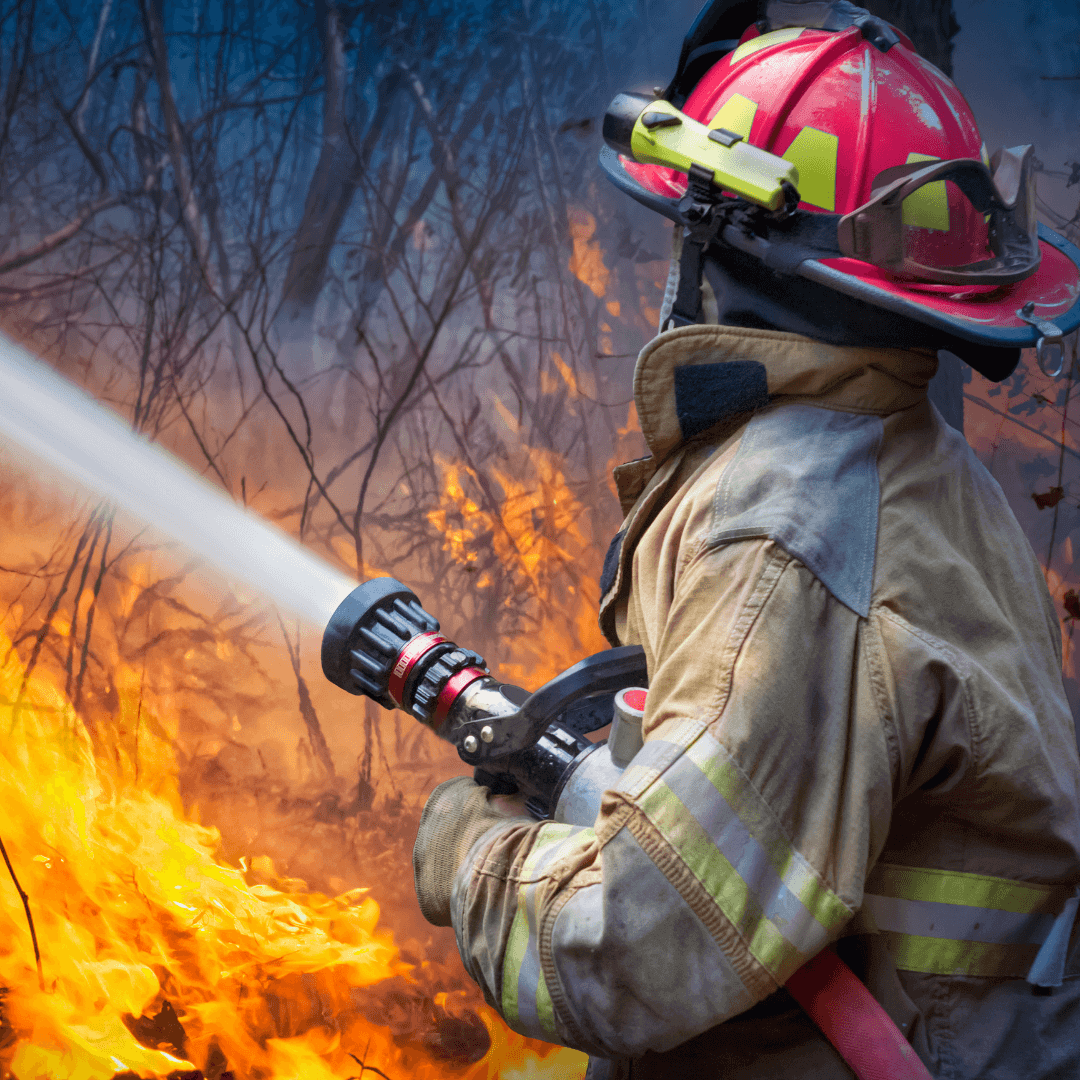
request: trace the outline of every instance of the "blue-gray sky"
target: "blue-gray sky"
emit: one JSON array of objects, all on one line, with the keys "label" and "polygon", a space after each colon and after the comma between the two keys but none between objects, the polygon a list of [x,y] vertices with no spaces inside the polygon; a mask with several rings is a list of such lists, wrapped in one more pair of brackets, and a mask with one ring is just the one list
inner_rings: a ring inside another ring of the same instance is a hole
[{"label": "blue-gray sky", "polygon": [[[1066,160],[1080,160],[1080,4],[1075,0],[953,0],[960,29],[954,54],[954,79],[971,104],[989,148],[1033,142],[1038,156],[1048,169],[1061,170]],[[1062,182],[1040,185],[1045,197],[1060,211],[1074,213],[1080,190],[1075,186],[1067,193]]]}]

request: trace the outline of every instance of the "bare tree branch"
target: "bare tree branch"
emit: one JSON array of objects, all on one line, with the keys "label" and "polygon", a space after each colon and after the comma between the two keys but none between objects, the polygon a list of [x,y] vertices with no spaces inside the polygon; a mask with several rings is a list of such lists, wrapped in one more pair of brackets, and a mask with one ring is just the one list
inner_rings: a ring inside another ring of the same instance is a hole
[{"label": "bare tree branch", "polygon": [[278,324],[285,340],[295,340],[309,333],[308,318],[322,288],[327,264],[343,220],[354,197],[360,164],[347,132],[346,103],[348,80],[342,10],[331,0],[316,0],[314,7],[322,46],[325,77],[320,154],[309,184],[302,217],[293,239],[292,251],[282,287]]},{"label": "bare tree branch", "polygon": [[95,79],[102,40],[112,10],[113,0],[103,0],[90,52],[87,61],[87,72],[82,92],[73,112],[74,127],[79,134],[85,136],[85,113],[89,104],[91,88]]},{"label": "bare tree branch", "polygon": [[183,219],[195,254],[197,265],[204,279],[211,287],[215,287],[209,260],[209,248],[204,219],[193,182],[188,157],[188,149],[173,90],[163,23],[163,0],[140,0],[151,58],[153,63],[166,129],[169,151]]},{"label": "bare tree branch", "polygon": [[0,274],[6,273],[19,269],[50,255],[73,238],[98,214],[123,202],[124,198],[118,195],[106,195],[93,203],[66,225],[47,236],[33,247],[8,258],[0,264]]}]

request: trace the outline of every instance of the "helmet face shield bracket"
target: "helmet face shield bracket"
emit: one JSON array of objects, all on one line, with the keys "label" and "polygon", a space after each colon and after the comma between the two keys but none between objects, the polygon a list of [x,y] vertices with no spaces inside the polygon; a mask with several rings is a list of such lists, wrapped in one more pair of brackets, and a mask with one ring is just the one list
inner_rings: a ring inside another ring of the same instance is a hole
[{"label": "helmet face shield bracket", "polygon": [[1034,314],[1035,306],[1033,302],[1029,302],[1016,312],[1018,317],[1036,328],[1040,335],[1036,345],[1036,355],[1040,368],[1046,376],[1053,378],[1060,376],[1063,370],[1065,353],[1064,344],[1064,333],[1056,323],[1042,319]]}]

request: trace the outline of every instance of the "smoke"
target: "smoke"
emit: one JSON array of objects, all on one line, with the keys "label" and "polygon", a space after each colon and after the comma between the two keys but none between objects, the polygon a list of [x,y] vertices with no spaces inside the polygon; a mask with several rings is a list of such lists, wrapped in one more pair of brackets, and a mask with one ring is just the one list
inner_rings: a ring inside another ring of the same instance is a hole
[{"label": "smoke", "polygon": [[1080,160],[1080,6],[1070,0],[955,0],[955,11],[961,27],[954,55],[954,78],[971,105],[989,149],[1031,143],[1047,171],[1040,179],[1040,194],[1055,209],[1069,219],[1076,211],[1080,188],[1065,187],[1067,170],[1066,162]]}]

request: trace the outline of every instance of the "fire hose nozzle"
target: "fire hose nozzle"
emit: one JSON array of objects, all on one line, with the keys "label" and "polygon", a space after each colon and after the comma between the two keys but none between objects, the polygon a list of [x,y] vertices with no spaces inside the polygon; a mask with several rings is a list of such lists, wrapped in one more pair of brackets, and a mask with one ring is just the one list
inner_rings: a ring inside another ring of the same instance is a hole
[{"label": "fire hose nozzle", "polygon": [[387,709],[401,708],[425,724],[438,728],[458,696],[473,682],[489,676],[484,659],[472,650],[464,649],[439,634],[439,622],[423,608],[413,591],[393,578],[377,578],[356,587],[336,609],[324,633],[321,653],[323,672],[329,680],[350,693],[368,696]]},{"label": "fire hose nozzle", "polygon": [[[620,767],[585,736],[621,717],[616,752],[628,761],[640,743],[640,702],[624,693],[613,703],[619,691],[642,684],[647,676],[643,650],[637,647],[615,648],[580,661],[533,693],[495,680],[479,655],[441,636],[438,622],[407,587],[393,578],[377,578],[359,585],[338,606],[325,629],[321,653],[323,672],[330,681],[352,694],[367,696],[387,709],[400,708],[432,728],[438,736],[455,745],[462,760],[475,767],[477,780],[499,791],[523,791],[531,814],[540,818],[557,813],[562,797],[584,815]],[[577,774],[589,781],[570,785],[571,778]]]},{"label": "fire hose nozzle", "polygon": [[424,609],[413,592],[396,579],[379,577],[356,587],[337,608],[324,631],[321,656],[324,674],[332,682],[352,694],[367,696],[388,709],[401,708],[456,746],[464,761],[476,766],[509,756],[535,743],[550,721],[544,716],[521,713],[518,708],[531,697],[492,678],[481,655],[460,646],[438,633],[440,623]]}]

